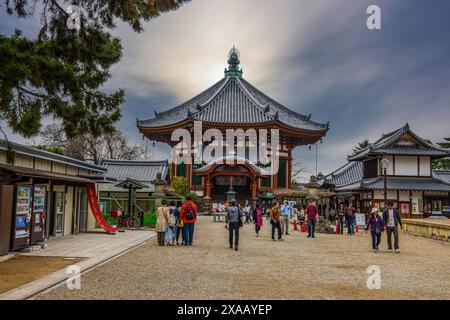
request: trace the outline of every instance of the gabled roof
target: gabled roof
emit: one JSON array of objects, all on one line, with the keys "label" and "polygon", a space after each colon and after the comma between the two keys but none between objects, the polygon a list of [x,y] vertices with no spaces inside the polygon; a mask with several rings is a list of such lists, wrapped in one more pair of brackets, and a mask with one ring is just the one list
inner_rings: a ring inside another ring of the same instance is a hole
[{"label": "gabled roof", "polygon": [[[376,156],[385,154],[406,155],[418,155],[436,157],[445,157],[450,156],[450,150],[437,147],[431,143],[420,137],[412,131],[411,131],[408,122],[405,126],[382,136],[381,138],[355,154],[347,157],[349,161],[361,160],[368,157]],[[396,145],[400,140],[407,135],[410,135],[417,143],[414,145]]]},{"label": "gabled roof", "polygon": [[168,175],[168,161],[141,161],[119,160],[103,160],[102,163],[103,167],[107,169],[107,176],[113,178],[117,179],[117,181],[124,181],[128,179],[137,180],[135,181],[151,183],[152,181],[156,180],[158,172],[162,174],[161,179],[166,180]]},{"label": "gabled roof", "polygon": [[33,147],[4,140],[5,139],[0,139],[0,150],[7,150],[9,145],[13,151],[19,154],[47,160],[80,168],[93,171],[100,173],[104,173],[106,170],[101,166],[100,166],[80,160],[66,156],[50,152]]},{"label": "gabled roof", "polygon": [[[387,177],[387,190],[401,190],[424,191],[439,191],[450,192],[450,183],[446,183],[441,180],[436,179],[432,178],[405,178]],[[375,178],[367,179],[356,182],[355,183],[340,187],[335,189],[336,192],[342,192],[356,190],[380,190],[384,189],[384,184],[383,177],[377,177]]]},{"label": "gabled roof", "polygon": [[330,185],[336,187],[340,187],[352,184],[361,180],[363,176],[363,163],[359,161],[355,162],[349,162],[343,166],[331,173],[325,176],[321,179],[317,181],[321,186]]},{"label": "gabled roof", "polygon": [[153,129],[176,125],[189,120],[196,120],[212,124],[247,125],[271,123],[275,122],[294,129],[323,132],[324,134],[328,129],[328,124],[321,124],[310,120],[310,116],[302,115],[287,108],[261,92],[241,77],[237,76],[227,76],[203,92],[179,106],[160,113],[155,113],[155,117],[145,120],[137,120],[137,125],[139,129]]},{"label": "gabled roof", "polygon": [[129,178],[125,180],[116,185],[115,186],[115,187],[129,189],[127,188],[137,189],[141,189],[148,188],[148,186],[134,179],[131,179]]},{"label": "gabled roof", "polygon": [[445,182],[450,183],[450,170],[433,170],[433,177],[437,179],[441,180]]},{"label": "gabled roof", "polygon": [[234,164],[246,164],[250,166],[254,172],[260,175],[269,175],[270,171],[265,169],[265,168],[258,167],[257,165],[245,158],[233,155],[229,155],[224,157],[218,158],[214,160],[202,167],[193,170],[198,174],[205,173],[206,173],[213,167],[216,165],[231,163]]}]

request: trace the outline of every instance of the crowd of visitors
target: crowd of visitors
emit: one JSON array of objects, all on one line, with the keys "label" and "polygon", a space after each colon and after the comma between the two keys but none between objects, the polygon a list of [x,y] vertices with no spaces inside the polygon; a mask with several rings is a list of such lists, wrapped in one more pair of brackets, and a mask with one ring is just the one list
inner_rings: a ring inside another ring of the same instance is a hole
[{"label": "crowd of visitors", "polygon": [[[299,226],[307,231],[307,238],[315,238],[316,226],[319,220],[319,214],[316,202],[311,200],[307,206],[294,206],[286,198],[281,205],[278,201],[274,201],[270,206],[263,206],[257,201],[252,202],[248,201],[242,206],[233,200],[223,206],[225,213],[225,226],[228,230],[229,238],[229,248],[239,251],[240,228],[247,224],[254,223],[256,236],[258,238],[263,227],[264,213],[270,222],[271,228],[271,240],[276,241],[284,241],[283,236],[289,236],[290,221],[294,221],[294,230]],[[197,206],[188,195],[184,203],[172,201],[168,206],[164,199],[156,214],[157,218],[156,229],[159,246],[170,245],[177,245],[192,246],[194,235],[194,227],[197,220]],[[365,228],[366,233],[370,232],[372,240],[372,251],[378,252],[382,234],[386,230],[387,236],[388,251],[400,252],[399,245],[399,229],[402,225],[400,214],[393,206],[393,202],[388,202],[386,207],[381,214],[378,208],[373,208],[366,223]],[[340,203],[337,210],[331,209],[327,219],[336,227],[336,234],[342,234],[346,225],[348,235],[352,237],[356,235],[356,210],[351,203],[347,207],[344,203]]]},{"label": "crowd of visitors", "polygon": [[[158,245],[162,246],[167,245],[177,245],[192,246],[194,234],[194,227],[197,220],[197,205],[193,202],[191,197],[187,195],[185,203],[172,201],[168,208],[166,200],[162,200],[161,206],[157,208],[156,215],[157,220],[155,229],[157,233]],[[182,240],[180,244],[180,234]]]}]

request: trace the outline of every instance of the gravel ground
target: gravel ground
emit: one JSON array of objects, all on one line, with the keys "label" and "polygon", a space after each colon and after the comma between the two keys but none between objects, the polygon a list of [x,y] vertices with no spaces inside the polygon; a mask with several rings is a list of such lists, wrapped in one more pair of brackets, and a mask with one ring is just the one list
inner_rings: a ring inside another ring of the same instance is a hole
[{"label": "gravel ground", "polygon": [[[318,234],[316,239],[307,239],[304,233],[294,231],[281,242],[271,242],[269,224],[266,220],[260,237],[256,239],[253,225],[246,225],[241,231],[241,243],[239,252],[228,249],[227,232],[222,223],[213,223],[211,217],[201,217],[196,227],[193,247],[158,247],[155,240],[90,272],[83,276],[81,290],[71,290],[61,287],[49,293],[37,296],[38,299],[450,299],[450,243],[401,234],[400,239],[401,254],[386,253],[386,235],[383,234],[380,252],[374,254],[370,249],[370,236],[361,233],[354,237]],[[370,290],[366,288],[367,268],[370,264],[381,267],[381,290]]]}]

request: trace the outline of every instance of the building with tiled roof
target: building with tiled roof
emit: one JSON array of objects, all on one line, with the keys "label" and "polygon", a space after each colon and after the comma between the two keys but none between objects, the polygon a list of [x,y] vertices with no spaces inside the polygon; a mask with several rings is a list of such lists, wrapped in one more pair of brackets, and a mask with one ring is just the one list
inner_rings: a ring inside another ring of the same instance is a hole
[{"label": "building with tiled roof", "polygon": [[308,144],[314,144],[325,136],[329,128],[329,124],[319,123],[312,120],[310,115],[301,114],[290,109],[266,95],[243,78],[243,70],[239,67],[240,61],[239,51],[233,47],[229,54],[228,67],[223,78],[206,90],[178,106],[162,112],[155,112],[152,118],[144,120],[137,120],[137,126],[140,132],[150,140],[163,142],[173,146],[177,143],[171,141],[171,134],[177,128],[192,129],[195,121],[201,121],[203,132],[211,128],[219,129],[223,133],[228,129],[267,129],[270,134],[270,129],[278,129],[280,133],[280,169],[276,175],[259,174],[261,170],[254,170],[253,166],[261,166],[260,163],[247,164],[239,165],[240,170],[235,170],[229,166],[225,167],[215,166],[205,163],[196,167],[182,164],[174,165],[173,170],[174,176],[187,176],[191,189],[202,195],[215,197],[225,193],[230,187],[248,199],[279,188],[291,188],[292,159],[291,152],[295,147]]},{"label": "building with tiled roof", "polygon": [[386,171],[386,181],[387,199],[393,201],[398,208],[404,215],[419,214],[448,214],[450,199],[450,170],[432,170],[432,161],[438,159],[450,156],[450,150],[437,147],[426,140],[421,138],[411,130],[408,124],[385,135],[369,146],[348,157],[349,163],[322,178],[319,182],[323,188],[332,189],[342,200],[353,201],[361,211],[368,212],[372,206],[384,207],[384,171],[381,166],[382,159],[388,160],[389,165]]}]

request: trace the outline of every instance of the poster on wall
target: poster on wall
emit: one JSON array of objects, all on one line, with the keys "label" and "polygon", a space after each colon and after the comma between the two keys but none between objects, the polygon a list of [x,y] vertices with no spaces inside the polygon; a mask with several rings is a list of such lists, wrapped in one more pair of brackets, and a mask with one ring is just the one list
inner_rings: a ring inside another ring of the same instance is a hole
[{"label": "poster on wall", "polygon": [[364,213],[356,213],[356,225],[360,226],[364,226],[364,228],[366,224],[365,215]]},{"label": "poster on wall", "polygon": [[401,213],[404,214],[409,214],[410,210],[410,204],[408,203],[401,203]]}]

